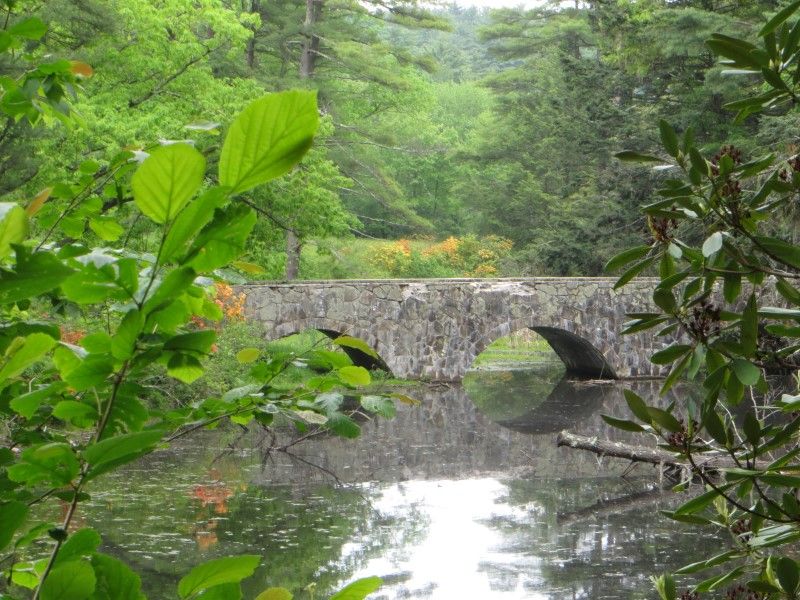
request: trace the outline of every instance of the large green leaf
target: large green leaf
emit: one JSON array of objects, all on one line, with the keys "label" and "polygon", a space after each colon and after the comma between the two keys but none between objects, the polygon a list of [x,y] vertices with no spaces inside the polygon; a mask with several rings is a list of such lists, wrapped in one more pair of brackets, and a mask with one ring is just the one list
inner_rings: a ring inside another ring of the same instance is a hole
[{"label": "large green leaf", "polygon": [[338,369],[337,372],[339,379],[345,384],[353,386],[364,386],[369,385],[371,378],[368,370],[363,367],[357,366],[345,366]]},{"label": "large green leaf", "polygon": [[382,396],[367,395],[360,398],[360,403],[363,408],[368,411],[379,415],[385,418],[390,419],[394,418],[396,414],[396,407],[394,402],[389,398]]},{"label": "large green leaf", "polygon": [[83,452],[83,457],[91,466],[94,471],[108,463],[122,464],[138,457],[154,448],[160,441],[163,436],[161,431],[154,430],[127,434],[117,435],[88,446]]},{"label": "large green leaf", "polygon": [[97,553],[92,556],[91,561],[97,581],[95,591],[92,600],[146,600],[140,590],[141,581],[138,575],[122,562],[117,559],[107,555]]},{"label": "large green leaf", "polygon": [[2,368],[0,368],[0,382],[16,376],[40,359],[56,345],[56,340],[44,333],[34,333],[24,338],[15,338],[7,348],[4,356],[1,360]]},{"label": "large green leaf", "polygon": [[29,510],[26,504],[16,501],[0,504],[0,550],[6,547],[11,541],[16,530],[20,528],[25,521]]},{"label": "large green leaf", "polygon": [[5,203],[0,203],[0,260],[6,257],[11,252],[11,244],[18,244],[24,241],[28,232],[28,223],[27,216],[24,209],[15,203]]},{"label": "large green leaf", "polygon": [[94,529],[88,528],[84,528],[70,535],[59,550],[56,560],[56,565],[79,559],[86,556],[89,556],[95,552],[101,543],[101,537]]},{"label": "large green leaf", "polygon": [[7,469],[8,476],[10,480],[30,485],[34,485],[41,482],[46,482],[57,487],[67,485],[79,474],[80,465],[72,449],[67,443],[48,443],[30,447],[23,452],[19,461]]},{"label": "large green leaf", "polygon": [[190,250],[190,260],[186,263],[198,272],[208,272],[226,265],[244,252],[246,242],[257,221],[256,213],[246,205],[240,204],[217,210],[213,220],[200,232]]},{"label": "large green leaf", "polygon": [[177,217],[171,227],[162,248],[162,260],[166,262],[177,256],[190,239],[196,235],[214,216],[215,210],[221,206],[227,198],[225,190],[221,188],[212,188],[190,203]]},{"label": "large green leaf", "polygon": [[72,561],[56,567],[51,571],[41,586],[40,595],[41,600],[88,600],[95,590],[96,582],[94,571],[89,563],[82,561]]},{"label": "large green leaf", "polygon": [[380,588],[383,582],[381,578],[377,577],[368,577],[357,580],[351,583],[330,598],[330,600],[362,600],[372,593]]},{"label": "large green leaf", "polygon": [[262,559],[256,555],[243,555],[234,557],[226,557],[208,561],[197,566],[181,579],[178,585],[178,593],[181,599],[194,597],[204,590],[219,585],[230,583],[238,583],[247,577],[251,576]]},{"label": "large green leaf", "polygon": [[230,187],[234,194],[241,193],[286,173],[298,162],[310,147],[318,126],[318,115],[315,92],[294,90],[268,95],[250,104],[237,118],[231,126],[224,143],[219,162],[219,177],[221,185]]},{"label": "large green leaf", "polygon": [[142,164],[134,175],[131,182],[135,202],[141,212],[157,223],[162,224],[174,219],[202,185],[205,169],[205,160],[201,153],[187,144],[174,144],[157,149]]},{"label": "large green leaf", "polygon": [[61,262],[56,256],[48,252],[38,252],[30,254],[28,250],[17,245],[17,262],[13,272],[0,272],[0,304],[4,304],[30,298],[51,290],[56,287],[65,279],[75,271]]}]

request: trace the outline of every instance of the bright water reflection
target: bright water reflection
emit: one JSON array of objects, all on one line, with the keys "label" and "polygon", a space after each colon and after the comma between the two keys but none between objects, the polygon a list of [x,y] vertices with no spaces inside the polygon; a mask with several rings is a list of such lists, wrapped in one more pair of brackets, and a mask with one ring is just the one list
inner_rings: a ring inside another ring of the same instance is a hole
[{"label": "bright water reflection", "polygon": [[[381,575],[387,583],[375,599],[427,598],[437,600],[603,598],[651,598],[649,576],[699,557],[715,543],[681,535],[682,527],[655,516],[656,511],[677,499],[654,488],[655,470],[639,465],[626,480],[619,477],[628,465],[598,460],[588,453],[555,448],[555,433],[561,429],[621,440],[627,435],[607,427],[597,415],[601,412],[623,416],[626,410],[618,387],[560,380],[557,373],[475,372],[462,387],[423,387],[409,393],[423,400],[420,407],[404,407],[393,422],[366,423],[360,440],[317,439],[298,445],[296,457],[266,451],[265,439],[255,431],[238,440],[237,451],[224,451],[240,435],[237,431],[209,432],[101,481],[82,523],[112,534],[105,539],[106,549],[130,562],[141,575],[150,599],[171,598],[177,578],[203,559],[242,553],[264,555],[264,563],[247,587],[248,598],[268,586],[281,585],[295,590],[297,600],[308,598],[302,587],[316,580],[319,599],[334,586],[361,575]],[[654,393],[658,384],[640,383],[637,392]],[[348,485],[337,486],[329,473],[334,473]]]}]

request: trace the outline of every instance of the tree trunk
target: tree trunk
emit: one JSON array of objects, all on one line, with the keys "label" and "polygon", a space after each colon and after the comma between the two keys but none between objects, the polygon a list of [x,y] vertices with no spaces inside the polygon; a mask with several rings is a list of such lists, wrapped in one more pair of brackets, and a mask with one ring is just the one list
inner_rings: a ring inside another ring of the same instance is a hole
[{"label": "tree trunk", "polygon": [[297,278],[299,271],[300,255],[302,244],[294,230],[290,229],[286,231],[286,259],[285,280],[293,280]]},{"label": "tree trunk", "polygon": [[[589,451],[599,455],[626,459],[636,462],[642,462],[682,469],[689,467],[688,461],[683,457],[655,448],[631,445],[573,434],[565,430],[560,432],[557,437],[557,445]],[[733,461],[727,454],[711,453],[699,453],[694,455],[696,464],[702,469],[711,472],[724,467],[735,467]]]},{"label": "tree trunk", "polygon": [[320,37],[314,33],[314,28],[321,14],[323,5],[323,0],[306,0],[306,12],[304,24],[305,38],[300,59],[300,70],[299,74],[301,79],[308,79],[313,77],[320,46]]},{"label": "tree trunk", "polygon": [[[246,52],[246,61],[249,68],[252,69],[255,67],[255,61],[256,53],[255,51],[257,30],[253,30],[253,34],[247,43]],[[260,0],[251,0],[250,13],[260,13]]]}]

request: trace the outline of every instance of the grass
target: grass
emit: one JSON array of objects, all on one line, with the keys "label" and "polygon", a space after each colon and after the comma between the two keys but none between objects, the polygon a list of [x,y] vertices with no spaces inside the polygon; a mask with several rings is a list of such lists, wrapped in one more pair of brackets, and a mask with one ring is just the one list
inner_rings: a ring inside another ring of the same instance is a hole
[{"label": "grass", "polygon": [[546,340],[531,330],[526,329],[515,332],[508,336],[500,338],[492,343],[482,352],[477,356],[471,368],[486,368],[498,364],[542,362],[561,362]]}]

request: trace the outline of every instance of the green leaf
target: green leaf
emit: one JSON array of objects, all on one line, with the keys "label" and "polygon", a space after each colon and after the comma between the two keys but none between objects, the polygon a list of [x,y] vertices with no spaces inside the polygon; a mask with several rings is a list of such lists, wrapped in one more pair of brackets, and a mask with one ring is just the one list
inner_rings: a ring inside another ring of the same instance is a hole
[{"label": "green leaf", "polygon": [[341,413],[335,413],[330,415],[326,424],[329,429],[338,436],[350,439],[354,439],[360,436],[361,430],[359,426],[352,419]]},{"label": "green leaf", "polygon": [[6,547],[11,541],[15,533],[24,523],[28,515],[29,510],[27,505],[21,502],[15,501],[11,501],[6,503],[0,504],[0,550]]},{"label": "green leaf", "polygon": [[284,588],[269,588],[257,596],[254,600],[293,600],[293,596],[290,591]]},{"label": "green leaf", "polygon": [[249,207],[243,204],[236,204],[223,209],[218,209],[215,213],[214,219],[198,235],[189,252],[190,259],[185,263],[199,272],[208,272],[226,265],[244,252],[247,240],[257,221],[256,213]]},{"label": "green leaf", "polygon": [[238,583],[228,583],[212,587],[204,591],[197,596],[198,599],[205,600],[241,600],[242,596],[241,585]]},{"label": "green leaf", "polygon": [[236,359],[238,363],[243,364],[248,364],[253,362],[257,360],[261,355],[261,351],[257,348],[245,348],[236,353]]},{"label": "green leaf", "polygon": [[609,260],[604,267],[604,272],[612,272],[625,265],[635,260],[637,260],[645,256],[650,251],[651,247],[649,246],[640,246],[629,249],[618,254]]},{"label": "green leaf", "polygon": [[345,366],[338,369],[337,372],[339,379],[344,383],[351,386],[364,386],[369,385],[371,378],[368,370],[363,367],[357,366]]},{"label": "green leaf", "polygon": [[238,583],[252,575],[262,559],[256,555],[243,555],[241,556],[220,558],[208,561],[197,566],[181,579],[178,585],[178,593],[181,599],[190,598],[197,595],[202,591],[215,586],[230,583]]},{"label": "green leaf", "polygon": [[761,435],[761,424],[753,412],[749,411],[745,416],[743,424],[743,430],[748,441],[754,446],[758,445]]},{"label": "green leaf", "polygon": [[93,600],[146,600],[141,591],[141,582],[140,577],[121,561],[105,554],[96,553],[91,557],[91,562],[96,578],[96,587]]},{"label": "green leaf", "polygon": [[192,284],[196,276],[196,272],[187,266],[171,271],[161,282],[151,296],[146,302],[143,308],[146,315],[172,302],[186,291]]},{"label": "green leaf", "polygon": [[[639,424],[632,421],[620,419],[608,415],[600,414],[601,418],[610,425],[618,429],[635,432],[642,432],[646,430]],[[649,422],[649,418],[646,420]]]},{"label": "green leaf", "polygon": [[18,375],[35,363],[49,352],[57,343],[55,339],[44,333],[34,333],[24,338],[15,338],[9,345],[2,360],[0,371],[0,383]]},{"label": "green leaf", "polygon": [[795,595],[800,579],[800,571],[796,562],[790,558],[785,556],[780,558],[775,566],[776,575],[783,590],[791,596]]},{"label": "green leaf", "polygon": [[209,354],[216,339],[216,332],[213,330],[205,330],[187,333],[175,336],[167,340],[164,345],[164,349],[168,351],[193,352],[204,355]]},{"label": "green leaf", "polygon": [[647,406],[642,398],[631,390],[625,389],[623,393],[627,404],[632,413],[640,420],[649,423],[651,419],[649,412],[647,410]]},{"label": "green leaf", "polygon": [[385,418],[390,419],[394,418],[396,414],[396,407],[393,401],[386,397],[369,395],[361,397],[360,402],[361,406],[366,410],[372,413],[375,413]]},{"label": "green leaf", "polygon": [[46,34],[48,28],[46,24],[40,19],[36,17],[30,17],[15,24],[8,29],[8,32],[13,35],[31,40],[38,40]]},{"label": "green leaf", "polygon": [[735,359],[732,363],[733,370],[738,380],[745,386],[751,386],[756,384],[760,378],[761,374],[761,369],[747,360],[741,359]]},{"label": "green leaf", "polygon": [[750,357],[754,356],[757,348],[758,338],[758,309],[755,294],[751,294],[742,315],[740,326],[742,353],[745,357]]},{"label": "green leaf", "polygon": [[762,248],[772,256],[783,263],[796,268],[800,268],[800,247],[776,238],[762,236],[754,238],[758,246]]},{"label": "green leaf", "polygon": [[27,419],[31,419],[41,405],[50,398],[58,394],[64,387],[60,381],[43,387],[22,395],[17,396],[10,401],[10,407],[16,412]]},{"label": "green leaf", "polygon": [[692,351],[692,347],[685,344],[675,344],[657,352],[651,356],[650,360],[653,364],[662,365],[669,364],[681,357]]},{"label": "green leaf", "polygon": [[183,354],[175,354],[169,360],[167,366],[167,371],[169,375],[187,384],[190,384],[202,376],[204,372],[202,365],[196,357]]},{"label": "green leaf", "polygon": [[7,470],[8,476],[10,480],[30,485],[34,485],[41,482],[47,482],[56,487],[67,485],[78,475],[80,468],[78,461],[71,447],[64,443],[47,443],[34,446],[24,450],[19,461]]},{"label": "green leaf", "polygon": [[78,427],[88,427],[100,419],[97,411],[92,405],[77,401],[71,400],[65,400],[57,403],[53,409],[53,416],[61,420],[72,424]]},{"label": "green leaf", "polygon": [[653,579],[654,584],[661,600],[676,600],[676,591],[674,579],[671,574],[665,574]]},{"label": "green leaf", "polygon": [[75,271],[64,264],[54,255],[48,252],[37,252],[31,255],[27,250],[17,246],[17,262],[14,272],[0,272],[0,304],[5,304],[34,297],[51,290],[56,287],[65,279]]},{"label": "green leaf", "polygon": [[142,213],[157,223],[162,224],[173,220],[202,185],[205,169],[205,159],[197,150],[186,144],[174,144],[162,147],[152,153],[142,164],[133,176],[131,183],[135,203]]},{"label": "green leaf", "polygon": [[201,195],[182,210],[170,228],[162,248],[162,258],[165,262],[169,261],[179,253],[187,243],[191,239],[214,217],[215,209],[220,208],[227,199],[227,192],[221,188],[212,188]]},{"label": "green leaf", "polygon": [[614,155],[617,159],[626,162],[653,163],[664,163],[665,160],[655,156],[640,153],[633,151],[621,151]]},{"label": "green leaf", "polygon": [[380,359],[379,355],[363,340],[350,336],[343,335],[334,339],[333,343],[341,347],[353,348],[375,359]]},{"label": "green leaf", "polygon": [[90,445],[83,452],[83,456],[94,471],[108,463],[122,464],[135,459],[143,454],[152,450],[161,440],[163,436],[163,432],[156,430],[117,435]]},{"label": "green leaf", "polygon": [[111,353],[114,358],[121,361],[126,360],[132,356],[134,351],[137,339],[142,330],[144,323],[143,318],[139,310],[134,308],[128,311],[122,320],[111,340]]},{"label": "green leaf", "polygon": [[673,157],[677,157],[679,153],[679,141],[675,131],[669,123],[662,119],[659,122],[660,137],[665,150]]},{"label": "green leaf", "polygon": [[330,600],[362,600],[372,593],[380,588],[383,582],[381,578],[376,577],[363,578],[351,583],[331,597]]},{"label": "green leaf", "polygon": [[759,37],[763,37],[773,32],[800,8],[800,0],[798,0],[781,10],[766,23],[759,32]]},{"label": "green leaf", "polygon": [[70,535],[60,548],[56,558],[56,565],[62,564],[71,561],[80,559],[85,556],[89,556],[95,552],[101,543],[101,537],[94,529],[88,528],[84,528]]},{"label": "green leaf", "polygon": [[613,289],[616,290],[622,287],[632,280],[635,277],[650,266],[657,260],[658,256],[653,256],[646,258],[630,267],[628,270],[623,273],[615,283]]},{"label": "green leaf", "polygon": [[318,126],[318,115],[315,92],[294,90],[268,95],[250,104],[236,119],[231,126],[224,143],[219,162],[219,178],[222,185],[231,188],[233,194],[241,193],[286,173],[298,162],[310,147]]},{"label": "green leaf", "polygon": [[648,413],[652,422],[672,432],[678,432],[682,430],[682,426],[672,414],[664,410],[662,410],[656,407],[647,407]]},{"label": "green leaf", "polygon": [[89,563],[82,561],[72,561],[56,567],[51,571],[41,586],[40,595],[41,600],[86,600],[92,596],[96,586],[96,578],[93,570]]},{"label": "green leaf", "polygon": [[105,383],[114,370],[112,360],[106,355],[89,355],[67,374],[63,378],[66,383],[77,391],[84,391],[94,387],[100,387]]},{"label": "green leaf", "polygon": [[[702,494],[691,499],[679,507],[675,512],[676,515],[686,515],[698,512],[712,503],[721,494],[714,490],[710,490]],[[733,486],[732,482],[719,487],[720,491],[723,491]]]},{"label": "green leaf", "polygon": [[101,217],[103,216],[90,219],[89,224],[90,229],[103,241],[115,241],[120,238],[125,231],[126,231],[124,227],[111,217]]},{"label": "green leaf", "polygon": [[28,220],[24,209],[15,203],[8,203],[4,202],[0,204],[0,260],[4,259],[11,251],[11,244],[20,244],[26,239],[28,231]]}]

